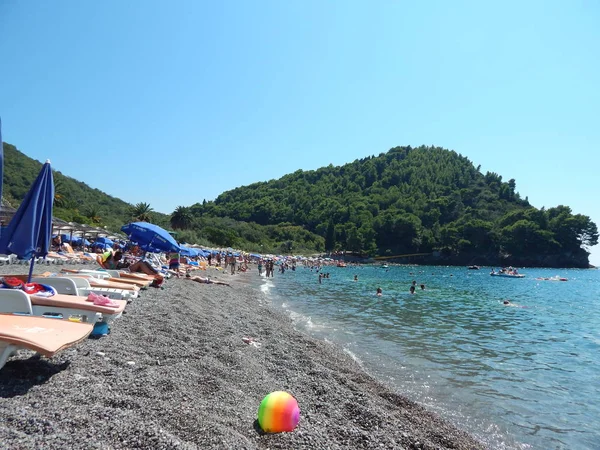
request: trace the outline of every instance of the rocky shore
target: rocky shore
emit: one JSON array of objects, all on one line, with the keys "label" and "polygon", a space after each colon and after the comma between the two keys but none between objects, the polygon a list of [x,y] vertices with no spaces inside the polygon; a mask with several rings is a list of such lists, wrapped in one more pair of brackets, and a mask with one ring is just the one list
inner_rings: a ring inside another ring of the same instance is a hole
[{"label": "rocky shore", "polygon": [[[270,306],[259,292],[248,286],[243,275],[219,275],[220,279],[232,283],[232,287],[201,284],[183,279],[168,280],[163,290],[150,288],[128,306],[125,315],[113,324],[111,335],[98,339],[91,339],[48,360],[23,351],[11,359],[0,372],[0,448],[31,449],[193,448],[258,449],[268,448],[311,449],[383,448],[390,449],[473,449],[484,447],[470,436],[370,377],[341,349],[295,330],[286,315]],[[265,395],[276,390],[284,390],[295,396],[301,408],[300,424],[294,432],[270,435],[261,433],[256,421],[258,405]],[[25,272],[24,266],[3,266],[0,273]],[[261,345],[245,344],[246,337],[252,338]],[[38,272],[46,271],[49,267],[40,267]]]}]

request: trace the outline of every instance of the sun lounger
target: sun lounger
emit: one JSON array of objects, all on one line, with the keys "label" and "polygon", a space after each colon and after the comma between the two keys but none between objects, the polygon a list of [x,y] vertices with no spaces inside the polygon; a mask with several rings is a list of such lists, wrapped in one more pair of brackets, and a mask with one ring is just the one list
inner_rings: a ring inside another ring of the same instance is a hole
[{"label": "sun lounger", "polygon": [[154,278],[148,280],[147,278],[127,277],[121,277],[121,273],[117,270],[108,270],[104,269],[92,270],[83,269],[79,270],[63,269],[60,271],[67,274],[88,275],[95,278],[104,279],[113,282],[136,286],[140,288],[149,286]]},{"label": "sun lounger", "polygon": [[10,356],[19,349],[28,349],[41,354],[46,357],[51,357],[60,351],[77,344],[86,339],[92,331],[93,327],[91,324],[78,323],[32,316],[6,315],[0,313],[0,369],[4,366]]},{"label": "sun lounger", "polygon": [[122,300],[112,300],[118,304],[118,307],[112,307],[96,305],[92,302],[88,302],[86,297],[72,295],[58,294],[48,297],[37,295],[30,295],[18,289],[0,289],[0,313],[23,314],[38,316],[51,315],[63,319],[68,319],[74,316],[85,322],[94,323],[102,320],[108,323],[121,316],[127,302]]},{"label": "sun lounger", "polygon": [[70,278],[82,278],[86,279],[89,283],[91,287],[108,288],[126,290],[131,290],[137,292],[141,289],[136,286],[131,285],[124,283],[119,283],[115,281],[111,281],[110,279],[102,279],[96,278],[90,275],[76,273],[78,274],[62,274],[58,276],[66,276]]},{"label": "sun lounger", "polygon": [[93,287],[89,283],[88,278],[76,277],[70,277],[66,275],[64,276],[57,276],[37,277],[32,279],[33,282],[50,285],[56,289],[59,294],[76,295],[86,297],[92,292],[97,294],[106,296],[112,299],[119,300],[126,300],[133,299],[138,297],[138,292],[128,289],[124,289]]},{"label": "sun lounger", "polygon": [[101,320],[105,322],[109,323],[121,316],[126,306],[127,302],[123,300],[112,300],[120,305],[116,308],[112,307],[96,305],[92,302],[87,301],[87,297],[61,294],[57,294],[50,297],[30,296],[33,312],[35,316],[44,315],[57,314],[61,315],[63,319],[67,319],[73,316],[82,317],[84,322],[94,323]]}]

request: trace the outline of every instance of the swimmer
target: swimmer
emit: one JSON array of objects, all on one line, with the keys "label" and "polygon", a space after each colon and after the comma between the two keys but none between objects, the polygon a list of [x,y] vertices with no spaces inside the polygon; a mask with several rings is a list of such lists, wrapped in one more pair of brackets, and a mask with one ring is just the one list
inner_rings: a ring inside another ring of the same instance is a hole
[{"label": "swimmer", "polygon": [[354,277],[354,281],[358,281],[358,275],[355,274]]},{"label": "swimmer", "polygon": [[527,308],[527,306],[523,306],[516,304],[515,304],[511,302],[507,299],[506,298],[503,302],[503,304],[504,306],[520,308]]},{"label": "swimmer", "polygon": [[382,290],[379,286],[376,291],[376,295],[379,296],[383,295],[382,294]]},{"label": "swimmer", "polygon": [[421,290],[425,290],[425,285],[423,284],[420,285]]},{"label": "swimmer", "polygon": [[411,285],[409,290],[410,294],[414,294],[415,292],[415,287]]}]

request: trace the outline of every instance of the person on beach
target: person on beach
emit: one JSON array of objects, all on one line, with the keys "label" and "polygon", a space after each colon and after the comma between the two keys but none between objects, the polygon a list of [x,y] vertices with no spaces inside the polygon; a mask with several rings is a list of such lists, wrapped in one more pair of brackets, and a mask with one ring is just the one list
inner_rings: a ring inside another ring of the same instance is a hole
[{"label": "person on beach", "polygon": [[259,276],[263,275],[262,274],[263,265],[262,264],[262,260],[259,260],[258,264],[258,268]]},{"label": "person on beach", "polygon": [[231,255],[229,262],[231,266],[231,275],[234,275],[235,273],[237,261],[235,256],[233,255]]},{"label": "person on beach", "polygon": [[210,279],[209,277],[192,276],[188,273],[187,275],[186,273],[186,279],[192,281],[199,282],[197,283],[212,284],[230,286],[230,284],[225,282]]},{"label": "person on beach", "polygon": [[118,265],[122,258],[122,252],[118,251],[114,253],[112,251],[108,251],[98,256],[97,261],[100,266],[105,269],[112,270],[116,270]]},{"label": "person on beach", "polygon": [[169,252],[167,255],[167,259],[169,263],[169,270],[171,270],[175,272],[177,278],[180,278],[179,268],[180,266],[180,257],[181,257],[179,252]]}]

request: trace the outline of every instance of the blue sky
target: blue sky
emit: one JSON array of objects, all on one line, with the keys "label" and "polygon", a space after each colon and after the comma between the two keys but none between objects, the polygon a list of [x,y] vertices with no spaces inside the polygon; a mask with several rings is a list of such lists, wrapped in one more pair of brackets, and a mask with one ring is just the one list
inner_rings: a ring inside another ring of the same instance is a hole
[{"label": "blue sky", "polygon": [[[3,139],[37,160],[51,159],[55,169],[129,202],[148,202],[158,211],[169,213],[177,206],[213,199],[221,192],[245,184],[277,178],[298,169],[313,169],[330,164],[339,165],[401,145],[436,145],[458,151],[486,170],[498,172],[506,179],[516,178],[518,191],[537,207],[564,204],[600,223],[598,178],[600,130],[600,4],[595,1],[460,2],[325,1],[174,1],[37,2],[2,0],[0,4],[0,113],[3,123]],[[600,265],[600,250],[595,246],[591,261]]]}]

